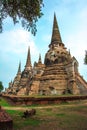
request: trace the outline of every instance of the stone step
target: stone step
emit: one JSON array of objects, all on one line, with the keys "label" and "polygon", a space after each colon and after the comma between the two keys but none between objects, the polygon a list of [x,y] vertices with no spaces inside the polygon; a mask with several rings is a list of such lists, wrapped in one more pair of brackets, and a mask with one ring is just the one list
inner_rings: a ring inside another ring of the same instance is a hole
[{"label": "stone step", "polygon": [[60,80],[67,79],[67,77],[66,75],[64,76],[65,75],[61,76],[57,75],[59,76],[55,75],[56,76],[52,75],[45,75],[47,76],[43,76],[42,75],[41,80]]},{"label": "stone step", "polygon": [[44,70],[46,71],[50,71],[54,70],[55,71],[56,70],[61,71],[65,71],[65,68],[48,68]]},{"label": "stone step", "polygon": [[65,72],[59,72],[55,71],[57,72],[46,72],[42,75],[67,75],[67,73]]}]

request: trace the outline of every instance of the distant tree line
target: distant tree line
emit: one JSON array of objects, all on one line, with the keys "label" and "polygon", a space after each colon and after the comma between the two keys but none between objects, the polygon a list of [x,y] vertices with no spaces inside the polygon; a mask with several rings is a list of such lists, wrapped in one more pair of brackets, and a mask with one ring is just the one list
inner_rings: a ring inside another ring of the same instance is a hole
[{"label": "distant tree line", "polygon": [[4,87],[1,81],[0,82],[0,93],[4,88]]},{"label": "distant tree line", "polygon": [[85,54],[84,62],[87,66],[87,51],[86,49]]}]

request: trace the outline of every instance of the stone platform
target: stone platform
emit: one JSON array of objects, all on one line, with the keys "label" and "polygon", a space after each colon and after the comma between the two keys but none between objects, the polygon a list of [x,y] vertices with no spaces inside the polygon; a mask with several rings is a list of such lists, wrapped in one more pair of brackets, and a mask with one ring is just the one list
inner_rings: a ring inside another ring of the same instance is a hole
[{"label": "stone platform", "polygon": [[49,96],[37,97],[26,97],[20,96],[22,97],[16,96],[11,96],[7,95],[7,97],[5,94],[4,98],[6,98],[10,100],[16,105],[31,105],[29,106],[34,105],[43,105],[54,104],[58,104],[66,102],[69,102],[81,100],[87,100],[87,95],[86,95],[82,96],[84,95],[80,96],[82,95],[72,96],[74,95],[68,96],[52,96],[54,97]]}]

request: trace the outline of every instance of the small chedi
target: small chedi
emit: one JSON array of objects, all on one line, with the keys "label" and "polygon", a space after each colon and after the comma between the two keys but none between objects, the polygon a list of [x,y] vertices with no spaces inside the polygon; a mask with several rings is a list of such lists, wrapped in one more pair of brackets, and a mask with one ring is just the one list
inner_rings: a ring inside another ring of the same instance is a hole
[{"label": "small chedi", "polygon": [[54,19],[53,23],[52,36],[51,41],[49,45],[49,49],[45,55],[44,64],[42,63],[41,59],[41,55],[39,55],[39,59],[38,62],[35,62],[33,68],[31,64],[30,48],[28,49],[28,53],[25,67],[23,71],[21,73],[21,62],[19,65],[18,71],[16,76],[13,81],[12,83],[12,80],[9,84],[9,86],[6,90],[6,94],[25,95],[60,95],[69,93],[70,94],[87,94],[87,83],[83,78],[78,71],[78,62],[74,56],[72,57],[69,50],[68,52],[67,49],[62,41],[58,25],[55,13],[54,15]]}]

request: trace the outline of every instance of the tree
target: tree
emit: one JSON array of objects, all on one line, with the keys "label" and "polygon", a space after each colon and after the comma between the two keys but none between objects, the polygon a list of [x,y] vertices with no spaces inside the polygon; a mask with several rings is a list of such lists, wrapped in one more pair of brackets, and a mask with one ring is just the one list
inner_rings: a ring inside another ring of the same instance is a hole
[{"label": "tree", "polygon": [[8,18],[6,17],[11,17],[13,19],[13,23],[15,24],[19,22],[20,20],[21,22],[22,27],[23,27],[29,31],[31,31],[32,34],[35,35],[37,30],[36,27],[36,23],[41,16],[43,15],[42,10],[43,4],[43,0],[0,0],[0,32],[2,32],[3,28],[3,23],[4,19]]},{"label": "tree", "polygon": [[4,88],[2,82],[0,80],[0,93]]},{"label": "tree", "polygon": [[87,66],[87,51],[85,51],[85,55],[84,62]]}]

